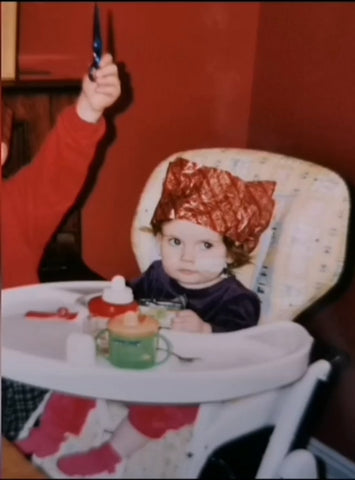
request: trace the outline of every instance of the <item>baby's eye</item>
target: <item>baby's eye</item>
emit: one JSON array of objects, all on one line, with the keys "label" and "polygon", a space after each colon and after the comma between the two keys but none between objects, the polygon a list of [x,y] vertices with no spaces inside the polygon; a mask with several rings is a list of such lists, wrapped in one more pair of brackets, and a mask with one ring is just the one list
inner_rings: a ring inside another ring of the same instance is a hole
[{"label": "baby's eye", "polygon": [[213,246],[213,244],[209,242],[205,241],[204,243],[203,241],[203,248],[209,250],[207,249],[211,249]]},{"label": "baby's eye", "polygon": [[173,246],[177,246],[181,245],[181,241],[177,238],[173,237],[168,240],[169,244]]}]

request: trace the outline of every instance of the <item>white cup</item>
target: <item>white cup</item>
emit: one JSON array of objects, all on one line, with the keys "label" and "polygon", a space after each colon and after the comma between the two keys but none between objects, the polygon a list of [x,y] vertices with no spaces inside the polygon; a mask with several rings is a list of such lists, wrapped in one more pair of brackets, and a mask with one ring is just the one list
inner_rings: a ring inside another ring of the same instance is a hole
[{"label": "white cup", "polygon": [[96,362],[96,347],[95,342],[92,336],[86,333],[71,332],[68,337],[66,344],[66,356],[68,363],[74,366],[93,366]]}]

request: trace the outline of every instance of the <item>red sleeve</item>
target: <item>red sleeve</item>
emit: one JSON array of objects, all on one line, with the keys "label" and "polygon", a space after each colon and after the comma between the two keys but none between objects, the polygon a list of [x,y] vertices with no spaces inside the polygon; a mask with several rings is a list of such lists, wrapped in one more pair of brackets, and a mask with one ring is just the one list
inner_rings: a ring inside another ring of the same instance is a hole
[{"label": "red sleeve", "polygon": [[[10,209],[12,215],[16,215],[18,224],[22,230],[23,240],[37,248],[44,248],[65,214],[75,201],[84,184],[89,167],[94,157],[98,142],[104,134],[106,125],[103,118],[96,124],[87,123],[77,115],[74,105],[66,108],[60,115],[55,126],[49,134],[34,160],[3,184],[5,188],[4,199]],[[6,224],[2,227],[6,229]]]}]

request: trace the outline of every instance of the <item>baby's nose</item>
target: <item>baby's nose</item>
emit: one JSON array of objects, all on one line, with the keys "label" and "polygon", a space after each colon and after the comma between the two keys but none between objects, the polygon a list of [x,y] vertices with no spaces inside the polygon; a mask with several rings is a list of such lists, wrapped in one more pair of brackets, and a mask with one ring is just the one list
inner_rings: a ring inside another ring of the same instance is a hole
[{"label": "baby's nose", "polygon": [[195,259],[194,249],[185,246],[182,251],[181,259],[184,261],[189,262],[193,262]]}]

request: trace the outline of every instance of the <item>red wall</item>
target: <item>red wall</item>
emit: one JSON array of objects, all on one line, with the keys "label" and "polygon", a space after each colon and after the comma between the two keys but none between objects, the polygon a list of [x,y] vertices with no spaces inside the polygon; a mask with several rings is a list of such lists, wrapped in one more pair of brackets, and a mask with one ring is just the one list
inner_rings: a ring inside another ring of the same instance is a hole
[{"label": "red wall", "polygon": [[185,149],[218,146],[245,146],[247,140],[259,7],[258,3],[152,3],[129,3],[100,3],[104,19],[109,8],[113,12],[118,59],[124,62],[131,77],[134,91],[134,101],[129,109],[116,120],[118,138],[108,151],[95,188],[85,206],[83,217],[84,258],[89,266],[106,277],[119,273],[130,277],[138,272],[131,252],[129,232],[138,197],[149,174],[158,162],[173,153]]},{"label": "red wall", "polygon": [[[248,141],[248,147],[269,150],[300,157],[332,168],[341,174],[351,185],[355,184],[355,4],[329,2],[313,3],[295,3],[282,2],[262,4],[261,9]],[[355,283],[353,279],[348,282],[345,292],[331,305],[306,318],[305,322],[314,335],[350,354],[350,364],[343,372],[338,384],[332,391],[321,422],[315,434],[319,439],[355,462],[354,432],[355,428],[355,325],[354,321],[355,303]],[[354,271],[354,254],[347,265]]]},{"label": "red wall", "polygon": [[252,95],[252,106],[248,145],[261,148],[271,148],[276,151],[297,155],[333,168],[350,180],[355,181],[355,125],[354,121],[355,99],[355,5],[351,3],[326,2],[322,3],[297,3],[281,2],[262,4],[261,11],[257,55],[255,67],[255,79]]}]

